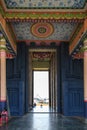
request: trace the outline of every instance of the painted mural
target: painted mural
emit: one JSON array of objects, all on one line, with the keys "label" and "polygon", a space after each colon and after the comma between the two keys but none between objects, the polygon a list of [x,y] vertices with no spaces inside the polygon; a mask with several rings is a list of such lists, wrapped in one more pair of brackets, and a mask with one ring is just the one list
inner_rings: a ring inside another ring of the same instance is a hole
[{"label": "painted mural", "polygon": [[4,0],[8,8],[78,8],[79,9],[84,7],[86,0]]},{"label": "painted mural", "polygon": [[[36,37],[32,32],[32,30],[33,29],[35,28],[33,28],[32,27],[36,24],[34,24],[31,22],[14,22],[13,25],[12,23],[13,29],[16,35],[17,40],[33,40],[31,39],[36,40],[60,40],[64,41],[62,40],[68,41],[71,37],[71,36],[75,30],[78,24],[79,23],[70,23],[64,22],[66,23],[62,22],[64,23],[51,23],[54,31],[51,32],[53,33],[47,36],[49,37],[42,37],[40,36],[46,34],[46,32],[45,32],[41,32],[45,30],[44,29],[46,30],[44,31],[48,31],[47,27],[46,25],[46,29],[44,25],[44,28],[43,30],[43,22],[42,24],[42,28],[41,25],[41,23],[39,23],[38,24],[38,26],[36,26],[37,28],[38,29],[35,29],[35,30],[36,33],[36,30],[40,31],[39,32]],[[38,34],[42,33],[41,34],[41,35]],[[39,25],[39,24],[40,24],[40,27]],[[33,30],[33,32],[35,31]]]}]

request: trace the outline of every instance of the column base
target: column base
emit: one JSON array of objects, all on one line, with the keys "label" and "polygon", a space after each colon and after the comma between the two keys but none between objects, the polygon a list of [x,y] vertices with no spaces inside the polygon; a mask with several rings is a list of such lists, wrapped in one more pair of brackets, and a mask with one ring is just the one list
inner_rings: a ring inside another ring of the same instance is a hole
[{"label": "column base", "polygon": [[6,101],[0,101],[0,111],[4,111],[2,110],[7,109],[7,105]]}]

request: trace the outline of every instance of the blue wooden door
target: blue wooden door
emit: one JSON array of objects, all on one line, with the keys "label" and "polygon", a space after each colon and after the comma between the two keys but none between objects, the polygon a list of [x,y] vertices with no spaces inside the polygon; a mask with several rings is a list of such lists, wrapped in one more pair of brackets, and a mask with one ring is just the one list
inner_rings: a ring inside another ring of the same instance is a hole
[{"label": "blue wooden door", "polygon": [[8,94],[8,99],[10,111],[11,116],[20,116],[24,114],[24,86],[22,81],[10,80],[8,84],[7,92]]},{"label": "blue wooden door", "polygon": [[84,90],[82,86],[83,86],[83,81],[79,80],[80,81],[76,80],[77,81],[73,80],[75,81],[71,80],[73,81],[64,82],[63,96],[64,106],[63,105],[64,111],[64,115],[71,116],[84,116],[84,94],[83,90]]}]

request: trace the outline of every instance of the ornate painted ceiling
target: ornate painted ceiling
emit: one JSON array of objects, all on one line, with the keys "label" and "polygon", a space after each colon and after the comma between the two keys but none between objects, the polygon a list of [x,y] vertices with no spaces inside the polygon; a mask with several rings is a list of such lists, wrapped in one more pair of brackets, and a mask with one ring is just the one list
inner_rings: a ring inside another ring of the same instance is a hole
[{"label": "ornate painted ceiling", "polygon": [[40,23],[24,22],[16,22],[12,23],[13,30],[16,36],[17,41],[25,41],[27,42],[36,41],[34,40],[39,41],[47,41],[45,42],[49,41],[53,41],[57,42],[62,41],[67,41],[65,42],[69,41],[76,29],[78,25],[78,23],[71,22],[71,23],[64,22],[60,23],[46,23],[40,22]]},{"label": "ornate painted ceiling", "polygon": [[[84,32],[84,22],[87,18],[87,0],[0,0],[0,13],[5,21],[9,26],[9,31],[12,35],[10,36],[15,37],[16,41],[16,42],[20,42],[24,41],[27,45],[31,45],[31,43],[35,43],[38,45],[49,45],[52,43],[56,43],[56,45],[60,45],[61,42],[66,42],[70,43],[70,54],[76,47],[78,43],[79,45],[79,38],[81,38],[86,31],[86,29]],[[0,31],[2,31],[1,28]]]},{"label": "ornate painted ceiling", "polygon": [[29,9],[38,8],[36,9],[41,8],[73,8],[77,9],[75,8],[79,9],[84,8],[86,1],[87,0],[4,0],[6,4],[7,9],[8,8],[12,8],[10,9],[15,8],[15,9],[18,8],[18,9],[25,8],[29,8],[27,9],[31,8]]}]

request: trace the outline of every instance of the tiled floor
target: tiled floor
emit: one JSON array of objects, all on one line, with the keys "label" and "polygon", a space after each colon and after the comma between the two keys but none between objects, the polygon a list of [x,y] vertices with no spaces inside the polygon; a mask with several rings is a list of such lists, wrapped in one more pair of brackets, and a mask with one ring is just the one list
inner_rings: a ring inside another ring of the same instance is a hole
[{"label": "tiled floor", "polygon": [[[0,130],[87,130],[87,124],[86,124],[80,120],[79,120],[75,118],[69,117],[65,117],[59,114],[46,111],[43,110],[45,110],[45,108],[41,107],[40,109],[39,107],[39,112],[34,110],[34,113],[33,111],[31,112],[30,112],[22,117],[16,117],[13,119],[7,124],[2,127],[0,127]],[[35,108],[36,110],[38,109],[36,108]],[[42,112],[40,111],[44,111],[44,112]]]},{"label": "tiled floor", "polygon": [[54,110],[50,108],[48,107],[50,106],[37,106],[33,108],[30,112],[38,113],[36,112],[41,113],[45,113],[54,112]]}]

